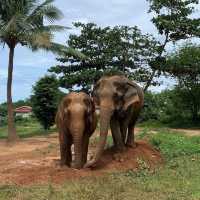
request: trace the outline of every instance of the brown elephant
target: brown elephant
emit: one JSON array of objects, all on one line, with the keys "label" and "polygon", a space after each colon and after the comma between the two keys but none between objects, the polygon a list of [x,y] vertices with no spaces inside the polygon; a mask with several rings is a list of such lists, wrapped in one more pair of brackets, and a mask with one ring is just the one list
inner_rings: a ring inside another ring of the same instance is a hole
[{"label": "brown elephant", "polygon": [[110,125],[113,139],[114,146],[121,152],[126,146],[133,147],[134,145],[134,128],[136,121],[143,106],[144,100],[144,96],[143,91],[140,86],[123,76],[114,75],[116,76],[107,76],[103,77],[98,81],[94,87],[93,92],[93,96],[95,104],[100,107],[100,140],[97,147],[95,155],[93,160],[89,161],[84,167],[95,166],[101,155],[104,149],[108,132],[109,125]]},{"label": "brown elephant", "polygon": [[[56,117],[56,123],[58,128],[59,134],[60,149],[61,161],[61,165],[65,165],[69,166],[73,165],[73,167],[78,169],[82,168],[87,161],[87,157],[89,138],[95,130],[97,123],[97,119],[94,104],[90,96],[82,92],[78,93],[74,92],[71,92],[63,98],[59,106],[58,111]],[[72,157],[71,146],[73,142],[74,147],[75,159],[72,165]]]}]

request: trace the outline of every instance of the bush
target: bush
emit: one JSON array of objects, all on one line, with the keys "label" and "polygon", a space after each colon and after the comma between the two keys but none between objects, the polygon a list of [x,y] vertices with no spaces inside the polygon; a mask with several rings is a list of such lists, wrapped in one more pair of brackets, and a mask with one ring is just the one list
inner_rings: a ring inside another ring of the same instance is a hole
[{"label": "bush", "polygon": [[40,79],[33,88],[33,94],[31,98],[32,102],[33,112],[35,116],[38,120],[45,130],[50,129],[50,128],[54,123],[59,99],[60,95],[60,92],[58,88],[59,85],[57,80],[55,76],[51,75],[53,76],[46,76]]}]

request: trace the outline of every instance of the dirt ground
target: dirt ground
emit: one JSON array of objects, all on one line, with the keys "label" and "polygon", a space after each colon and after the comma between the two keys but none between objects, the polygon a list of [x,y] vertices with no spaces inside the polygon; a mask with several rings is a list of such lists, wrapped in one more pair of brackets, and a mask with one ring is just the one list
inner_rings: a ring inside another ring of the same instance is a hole
[{"label": "dirt ground", "polygon": [[[115,153],[112,148],[106,149],[97,167],[93,169],[85,169],[79,170],[73,169],[66,167],[60,167],[59,162],[59,155],[58,134],[56,133],[45,137],[35,137],[21,140],[16,144],[8,146],[5,140],[0,140],[0,184],[15,184],[22,185],[41,184],[45,184],[50,182],[56,184],[60,184],[67,180],[75,179],[83,177],[94,176],[102,175],[108,172],[124,171],[131,169],[136,170],[139,166],[139,160],[143,159],[147,163],[152,167],[156,164],[162,162],[162,159],[158,151],[157,151],[144,141],[137,141],[137,146],[134,148],[130,148],[120,155]],[[95,147],[91,145],[89,148],[89,156],[95,151]]]},{"label": "dirt ground", "polygon": [[171,130],[183,133],[188,136],[200,136],[200,130],[198,129],[171,129]]}]

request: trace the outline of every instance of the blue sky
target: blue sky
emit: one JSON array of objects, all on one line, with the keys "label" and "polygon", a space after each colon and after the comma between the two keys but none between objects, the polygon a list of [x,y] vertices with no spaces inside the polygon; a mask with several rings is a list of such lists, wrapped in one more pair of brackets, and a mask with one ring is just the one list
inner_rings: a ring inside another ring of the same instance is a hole
[{"label": "blue sky", "polygon": [[[157,37],[157,32],[150,20],[152,16],[148,12],[148,3],[144,0],[137,1],[135,0],[89,0],[76,0],[70,1],[56,0],[55,3],[57,7],[61,9],[64,15],[63,19],[57,22],[57,24],[68,26],[72,27],[72,22],[76,21],[87,22],[94,22],[102,26],[111,25],[128,25],[132,26],[136,25],[145,33],[150,33]],[[56,64],[55,55],[42,51],[37,52],[33,52],[25,47],[17,46],[15,53],[14,64],[13,90],[13,101],[16,101],[20,99],[24,99],[30,96],[32,89],[32,85],[41,77],[46,73],[47,73],[47,69]],[[8,49],[0,47],[0,102],[4,102],[6,99],[6,87],[7,71],[8,53]],[[70,33],[74,33],[78,30],[71,29],[64,32],[55,34],[55,42],[65,43]],[[164,80],[164,86],[155,89],[158,90],[170,84],[170,80]]]}]

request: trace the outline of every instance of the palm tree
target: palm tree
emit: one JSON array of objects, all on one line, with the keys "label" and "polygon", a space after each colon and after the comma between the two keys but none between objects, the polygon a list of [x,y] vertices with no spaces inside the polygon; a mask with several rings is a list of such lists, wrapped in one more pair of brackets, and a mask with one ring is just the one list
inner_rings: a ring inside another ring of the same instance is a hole
[{"label": "palm tree", "polygon": [[52,42],[54,32],[57,31],[63,30],[64,27],[57,25],[44,25],[44,20],[48,20],[51,24],[56,20],[61,19],[62,15],[61,11],[54,6],[53,5],[54,0],[44,0],[41,4],[39,0],[0,0],[0,44],[7,45],[9,49],[8,75],[7,86],[7,98],[8,120],[8,141],[16,141],[18,138],[15,127],[14,120],[14,115],[12,101],[12,87],[13,67],[14,53],[15,47],[19,44],[24,45],[33,50],[36,50],[41,48],[54,51],[58,50],[62,46]]}]

